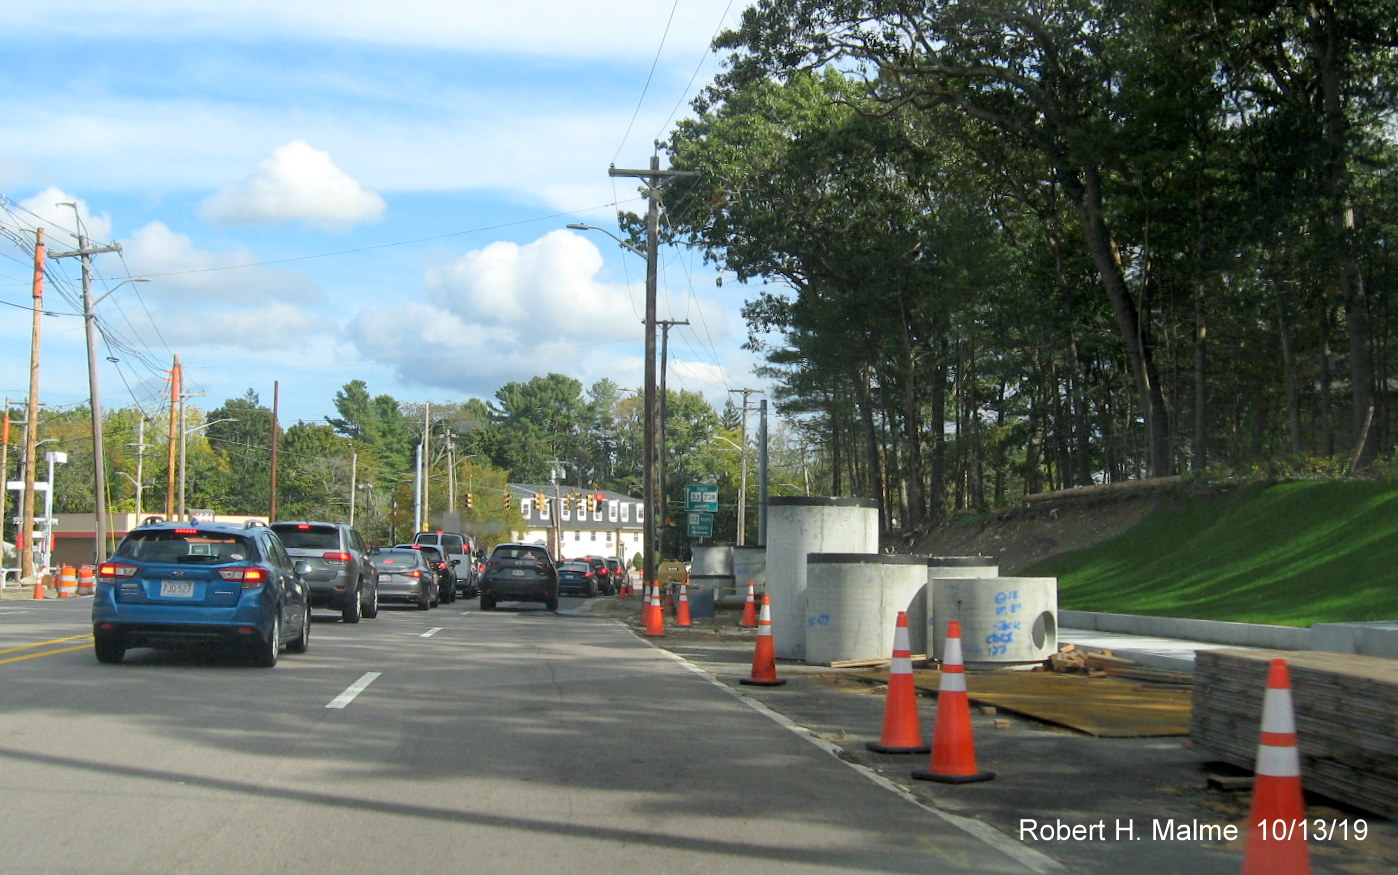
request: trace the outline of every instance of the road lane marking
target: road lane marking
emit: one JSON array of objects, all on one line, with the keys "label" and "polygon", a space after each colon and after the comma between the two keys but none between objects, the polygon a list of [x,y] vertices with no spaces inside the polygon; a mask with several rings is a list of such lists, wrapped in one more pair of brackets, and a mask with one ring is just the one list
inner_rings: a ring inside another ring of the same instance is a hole
[{"label": "road lane marking", "polygon": [[871,768],[845,758],[840,747],[741,691],[730,686],[711,673],[682,655],[666,649],[651,641],[646,641],[661,655],[668,657],[733,698],[825,752],[877,785],[950,824],[1036,873],[1054,873],[1067,871],[1061,863],[1026,845],[988,824],[966,816],[940,810],[921,801],[910,791]]},{"label": "road lane marking", "polygon": [[435,627],[420,635],[419,637],[424,638],[432,637],[434,635],[438,632],[443,631],[443,627]]},{"label": "road lane marking", "polygon": [[70,636],[3,649],[0,649],[0,655],[6,654],[63,643],[70,641],[83,640],[92,641],[93,637],[91,633],[86,634]]},{"label": "road lane marking", "polygon": [[0,660],[0,664],[6,664],[36,658],[54,655],[87,649],[91,649],[91,643],[85,643],[78,646],[36,653]]},{"label": "road lane marking", "polygon": [[324,707],[328,709],[344,709],[349,704],[375,680],[380,676],[382,672],[367,672]]}]

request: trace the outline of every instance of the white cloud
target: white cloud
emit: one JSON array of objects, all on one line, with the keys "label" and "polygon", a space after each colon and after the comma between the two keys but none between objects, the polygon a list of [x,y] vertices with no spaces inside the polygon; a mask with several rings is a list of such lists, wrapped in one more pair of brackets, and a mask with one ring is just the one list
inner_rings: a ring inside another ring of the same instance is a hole
[{"label": "white cloud", "polygon": [[[37,216],[33,221],[45,228],[47,249],[77,248],[77,218],[79,215],[90,246],[108,244],[112,229],[112,223],[109,215],[93,216],[86,202],[56,187],[50,186],[32,197],[19,202],[20,206]],[[77,204],[77,216],[70,205]]]},{"label": "white cloud", "polygon": [[297,221],[309,226],[331,229],[340,229],[381,218],[386,205],[382,198],[362,186],[338,167],[328,152],[316,149],[304,141],[297,140],[277,148],[270,157],[260,163],[256,172],[205,201],[200,212],[207,218],[221,225],[273,225],[288,221]]},{"label": "white cloud", "polygon": [[596,246],[578,234],[559,230],[523,246],[502,241],[467,254],[451,265],[429,271],[426,278],[428,300],[450,313],[469,318],[483,327],[536,337],[589,342],[639,336],[641,313],[636,309],[637,290],[597,279],[604,261]]},{"label": "white cloud", "polygon": [[142,287],[153,295],[170,300],[206,303],[215,301],[244,305],[260,301],[275,300],[306,304],[317,303],[322,299],[321,289],[315,281],[294,271],[273,269],[257,265],[257,259],[250,251],[240,248],[223,254],[197,249],[189,236],[174,232],[161,222],[153,222],[138,230],[122,245],[125,262],[132,274],[151,278],[153,282]]},{"label": "white cloud", "polygon": [[161,333],[165,341],[176,348],[198,346],[206,357],[208,347],[260,352],[297,350],[325,334],[323,326],[303,311],[285,303],[276,302],[257,309],[213,311],[201,311],[196,318],[181,318],[162,321]]}]

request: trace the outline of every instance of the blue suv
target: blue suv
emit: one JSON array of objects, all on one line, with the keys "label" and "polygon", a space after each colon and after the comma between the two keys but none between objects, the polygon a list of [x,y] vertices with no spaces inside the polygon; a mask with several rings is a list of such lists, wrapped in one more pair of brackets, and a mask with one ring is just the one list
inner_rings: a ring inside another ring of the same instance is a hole
[{"label": "blue suv", "polygon": [[100,565],[92,614],[96,659],[103,663],[119,663],[128,648],[171,648],[187,645],[231,646],[246,653],[256,666],[275,666],[282,645],[290,652],[305,652],[309,644],[310,608],[303,576],[309,567],[291,559],[277,534],[257,520],[243,525],[205,522],[166,522],[152,517],[125,536],[110,559]]}]

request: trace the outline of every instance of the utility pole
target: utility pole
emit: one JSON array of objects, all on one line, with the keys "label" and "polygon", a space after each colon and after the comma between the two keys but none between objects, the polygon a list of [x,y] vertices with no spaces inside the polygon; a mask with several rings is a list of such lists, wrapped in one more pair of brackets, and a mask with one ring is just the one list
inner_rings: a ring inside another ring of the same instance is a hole
[{"label": "utility pole", "polygon": [[169,436],[167,447],[167,483],[165,507],[165,517],[172,520],[175,516],[176,504],[175,498],[176,484],[176,455],[178,444],[182,436],[182,406],[181,367],[178,355],[175,354],[171,371],[170,389]]},{"label": "utility pole", "polygon": [[668,360],[668,341],[669,329],[673,326],[690,324],[688,320],[659,320],[657,323],[662,330],[659,380],[658,476],[658,498],[660,505],[661,542],[658,546],[660,553],[664,555],[666,528],[663,528],[666,519],[665,496],[665,475],[667,456],[666,441],[667,399],[666,379]]},{"label": "utility pole", "polygon": [[422,452],[421,523],[416,531],[424,531],[431,527],[430,514],[430,431],[430,403],[424,403],[424,421],[422,445]]},{"label": "utility pole", "polygon": [[279,381],[274,381],[274,394],[271,427],[271,463],[270,486],[269,516],[271,520],[276,521],[278,512],[278,495],[279,425]]},{"label": "utility pole", "polygon": [[759,448],[758,535],[758,545],[766,546],[768,491],[768,470],[767,399],[761,399],[758,406],[759,414],[758,440]]},{"label": "utility pole", "polygon": [[3,419],[3,440],[0,440],[0,566],[3,566],[3,546],[5,533],[9,490],[8,449],[10,441],[11,424],[10,411],[10,400],[7,395],[4,400]]},{"label": "utility pole", "polygon": [[34,576],[34,489],[36,478],[36,465],[40,347],[43,288],[46,252],[44,227],[37,228],[32,286],[33,308],[29,392],[27,403],[24,441],[25,447],[20,537],[22,545],[20,553],[20,576],[22,580]]},{"label": "utility pole", "polygon": [[738,498],[738,523],[736,540],[737,546],[743,546],[745,542],[746,514],[747,468],[746,446],[747,426],[747,416],[750,409],[748,399],[751,394],[762,394],[764,390],[749,388],[729,389],[730,394],[739,394],[743,395],[741,429],[740,452],[740,490]]},{"label": "utility pole", "polygon": [[646,301],[645,322],[645,412],[643,458],[643,503],[646,520],[643,530],[643,566],[647,581],[654,581],[656,572],[655,531],[658,520],[655,515],[658,480],[656,464],[656,427],[658,416],[656,392],[656,345],[659,208],[660,186],[668,179],[698,177],[698,171],[660,171],[658,156],[652,155],[649,170],[622,170],[614,166],[609,169],[609,176],[647,179]]},{"label": "utility pole", "polygon": [[107,555],[108,518],[107,513],[104,437],[95,341],[95,314],[91,291],[91,256],[96,254],[121,252],[119,243],[101,247],[89,247],[77,203],[65,203],[73,208],[77,217],[78,250],[50,253],[50,258],[80,257],[81,281],[92,423],[95,525],[94,530],[95,562],[103,562]]},{"label": "utility pole", "polygon": [[138,421],[138,430],[137,441],[135,445],[137,459],[135,491],[135,509],[138,520],[143,512],[143,471],[144,451],[147,447],[144,443],[144,435],[146,420],[143,411]]}]

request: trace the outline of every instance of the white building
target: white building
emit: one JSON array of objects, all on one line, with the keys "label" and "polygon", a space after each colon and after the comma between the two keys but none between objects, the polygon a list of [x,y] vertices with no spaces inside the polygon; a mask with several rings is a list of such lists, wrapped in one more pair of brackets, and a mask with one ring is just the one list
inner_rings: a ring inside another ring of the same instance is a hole
[{"label": "white building", "polygon": [[517,542],[546,544],[556,559],[571,559],[592,555],[619,558],[629,567],[631,559],[641,552],[644,524],[644,505],[638,498],[604,490],[581,490],[575,487],[540,484],[509,484],[510,495],[517,504],[527,528],[512,533],[512,538]]}]

